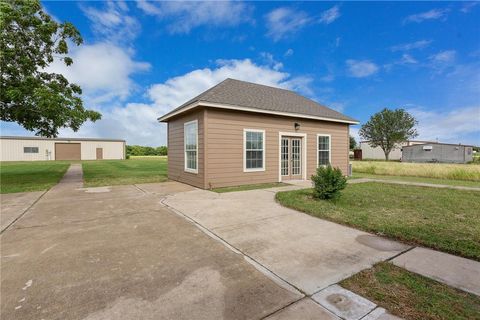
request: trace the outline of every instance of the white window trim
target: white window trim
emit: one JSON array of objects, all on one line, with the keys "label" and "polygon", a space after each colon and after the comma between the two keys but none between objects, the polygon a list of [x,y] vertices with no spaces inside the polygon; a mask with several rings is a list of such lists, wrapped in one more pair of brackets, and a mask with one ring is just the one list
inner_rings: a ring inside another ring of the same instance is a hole
[{"label": "white window trim", "polygon": [[301,137],[302,139],[302,155],[303,161],[302,166],[303,166],[302,170],[302,174],[303,180],[307,180],[307,135],[306,133],[290,132],[279,132],[279,151],[278,158],[279,163],[278,182],[282,182],[281,167],[281,142],[282,136],[293,137]]},{"label": "white window trim", "polygon": [[[244,128],[243,131],[243,172],[258,172],[265,171],[266,169],[265,157],[266,151],[266,135],[265,130],[261,129],[248,129]],[[263,167],[261,168],[255,168],[247,169],[246,166],[246,133],[248,132],[258,132],[262,133],[263,137],[263,144],[262,163]]]},{"label": "white window trim", "polygon": [[[329,164],[332,165],[331,156],[332,143],[331,134],[317,134],[316,145],[316,155],[317,161],[316,160],[317,165],[317,169],[319,166],[319,159],[318,155],[320,150],[319,151],[318,145],[319,147],[319,137],[329,137]],[[321,165],[324,166],[326,165]]]},{"label": "white window trim", "polygon": [[[198,120],[195,120],[184,123],[184,171],[187,172],[191,173],[198,174],[198,169],[199,165],[198,160]],[[191,124],[192,124],[195,123],[196,125],[196,169],[193,169],[187,168],[186,141],[186,127]]]}]

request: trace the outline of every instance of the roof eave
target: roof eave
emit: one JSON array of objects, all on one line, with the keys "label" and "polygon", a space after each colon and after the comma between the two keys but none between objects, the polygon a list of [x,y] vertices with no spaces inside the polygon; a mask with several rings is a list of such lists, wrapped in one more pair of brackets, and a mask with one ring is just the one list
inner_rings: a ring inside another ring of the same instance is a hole
[{"label": "roof eave", "polygon": [[359,124],[359,121],[354,119],[350,120],[339,119],[324,117],[313,116],[309,115],[286,112],[281,112],[266,110],[259,109],[248,107],[215,103],[204,101],[196,101],[182,108],[172,112],[166,114],[156,119],[160,122],[167,122],[171,118],[177,115],[193,109],[197,107],[201,106],[232,110],[252,112],[258,113],[269,114],[292,117],[310,119],[326,121],[344,123],[354,125]]}]

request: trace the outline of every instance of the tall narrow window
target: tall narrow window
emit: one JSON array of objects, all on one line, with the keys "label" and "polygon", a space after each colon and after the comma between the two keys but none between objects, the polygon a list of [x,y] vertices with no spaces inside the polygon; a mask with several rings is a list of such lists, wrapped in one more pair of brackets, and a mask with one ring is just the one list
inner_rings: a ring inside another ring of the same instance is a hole
[{"label": "tall narrow window", "polygon": [[194,173],[198,173],[198,120],[193,120],[195,121],[188,122],[184,124],[184,140],[185,162],[185,171]]},{"label": "tall narrow window", "polygon": [[330,164],[331,150],[331,148],[330,135],[324,135],[318,134],[317,137],[317,153],[318,151],[317,160],[317,166],[327,165]]},{"label": "tall narrow window", "polygon": [[265,171],[265,130],[245,129],[244,132],[244,171]]}]

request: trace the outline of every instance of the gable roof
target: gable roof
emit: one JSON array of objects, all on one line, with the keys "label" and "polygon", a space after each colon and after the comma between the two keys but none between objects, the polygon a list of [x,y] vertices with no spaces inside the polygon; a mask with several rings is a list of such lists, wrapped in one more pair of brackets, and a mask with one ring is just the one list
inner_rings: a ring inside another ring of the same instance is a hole
[{"label": "gable roof", "polygon": [[273,114],[303,118],[308,118],[329,121],[357,124],[358,121],[317,103],[292,91],[228,78],[220,83],[188,101],[177,108],[159,118],[158,121],[166,121],[174,116],[196,107],[203,106],[246,111]]}]

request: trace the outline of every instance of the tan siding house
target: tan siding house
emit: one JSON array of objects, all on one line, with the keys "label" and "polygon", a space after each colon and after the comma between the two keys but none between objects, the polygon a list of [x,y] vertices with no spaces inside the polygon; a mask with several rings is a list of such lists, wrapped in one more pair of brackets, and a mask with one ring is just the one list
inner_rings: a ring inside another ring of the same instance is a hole
[{"label": "tan siding house", "polygon": [[204,189],[250,184],[309,179],[319,165],[330,164],[341,169],[344,173],[348,174],[349,125],[359,122],[289,91],[231,79],[227,79],[159,119],[168,123],[168,136],[169,158],[168,175],[170,179],[186,183]]}]

